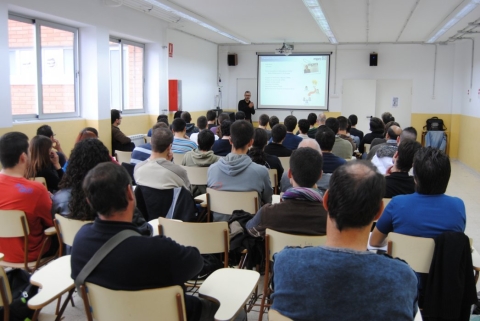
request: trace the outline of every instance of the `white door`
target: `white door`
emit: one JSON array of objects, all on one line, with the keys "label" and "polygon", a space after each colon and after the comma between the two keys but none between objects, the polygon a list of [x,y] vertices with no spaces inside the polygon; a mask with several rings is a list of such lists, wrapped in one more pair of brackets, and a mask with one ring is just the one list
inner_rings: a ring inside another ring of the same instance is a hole
[{"label": "white door", "polygon": [[349,79],[343,79],[342,98],[342,116],[349,117],[349,115],[354,114],[358,117],[357,129],[361,130],[365,134],[369,132],[369,125],[370,117],[375,116],[376,103],[377,81],[375,80]]},{"label": "white door", "polygon": [[411,126],[411,114],[412,92],[412,80],[377,80],[376,91],[376,108],[375,113],[376,117],[381,117],[382,113],[389,112],[394,116],[396,122],[398,122],[402,128]]}]

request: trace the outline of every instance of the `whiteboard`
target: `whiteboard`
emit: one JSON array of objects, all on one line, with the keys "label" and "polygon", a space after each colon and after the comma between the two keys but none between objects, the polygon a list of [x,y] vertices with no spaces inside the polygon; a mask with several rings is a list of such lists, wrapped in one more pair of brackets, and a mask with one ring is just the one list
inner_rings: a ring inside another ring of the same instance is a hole
[{"label": "whiteboard", "polygon": [[257,107],[257,78],[237,78],[237,101],[236,99],[237,104],[235,107],[236,110],[238,107],[238,101],[244,99],[244,95],[245,91],[250,91],[251,93],[251,100],[254,104],[255,108],[256,111]]}]

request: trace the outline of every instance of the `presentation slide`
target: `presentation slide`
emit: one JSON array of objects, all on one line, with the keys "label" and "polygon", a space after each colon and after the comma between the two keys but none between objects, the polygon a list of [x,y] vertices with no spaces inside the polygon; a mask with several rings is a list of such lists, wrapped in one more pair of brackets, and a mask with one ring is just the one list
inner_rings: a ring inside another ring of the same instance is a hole
[{"label": "presentation slide", "polygon": [[259,109],[263,108],[286,109],[290,110],[297,109],[328,109],[329,63],[330,55],[325,54],[310,55],[292,55],[288,56],[280,55],[258,55],[258,101],[257,106]]}]

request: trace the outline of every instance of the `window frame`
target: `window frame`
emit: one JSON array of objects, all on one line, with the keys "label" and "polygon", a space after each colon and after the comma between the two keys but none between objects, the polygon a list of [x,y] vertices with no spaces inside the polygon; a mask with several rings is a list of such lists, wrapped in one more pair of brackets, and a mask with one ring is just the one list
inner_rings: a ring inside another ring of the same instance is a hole
[{"label": "window frame", "polygon": [[[111,84],[112,80],[110,78],[110,108],[120,110],[124,114],[128,114],[145,113],[145,86],[146,82],[145,73],[145,44],[134,41],[121,38],[120,37],[110,36],[109,38],[109,42],[113,42],[120,45],[119,52],[120,69],[121,81],[121,106],[117,107],[112,106],[111,89]],[[129,45],[138,47],[142,48],[143,52],[142,67],[142,108],[129,109],[125,109],[125,84],[124,73],[125,69],[124,62],[124,52],[123,45]],[[109,66],[111,66],[111,60],[109,62]],[[111,75],[111,71],[109,77],[109,79]]]},{"label": "window frame", "polygon": [[[35,32],[34,47],[34,51],[36,62],[36,86],[37,108],[37,114],[31,114],[13,115],[13,107],[11,103],[13,121],[14,120],[51,119],[60,119],[65,118],[80,117],[80,74],[79,69],[80,65],[79,60],[79,28],[68,26],[63,24],[13,13],[9,13],[7,19],[32,24]],[[73,33],[73,66],[74,104],[75,110],[72,112],[50,113],[45,113],[44,110],[42,80],[42,58],[41,35],[40,31],[42,26],[61,30]]]}]

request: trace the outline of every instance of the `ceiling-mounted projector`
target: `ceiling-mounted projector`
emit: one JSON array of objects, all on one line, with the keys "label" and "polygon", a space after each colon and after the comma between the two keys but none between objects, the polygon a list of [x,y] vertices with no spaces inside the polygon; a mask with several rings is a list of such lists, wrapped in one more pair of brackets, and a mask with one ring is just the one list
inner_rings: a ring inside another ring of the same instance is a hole
[{"label": "ceiling-mounted projector", "polygon": [[283,45],[281,48],[275,49],[275,54],[284,55],[288,56],[289,55],[293,53],[294,48],[293,44],[289,44],[283,43]]}]

